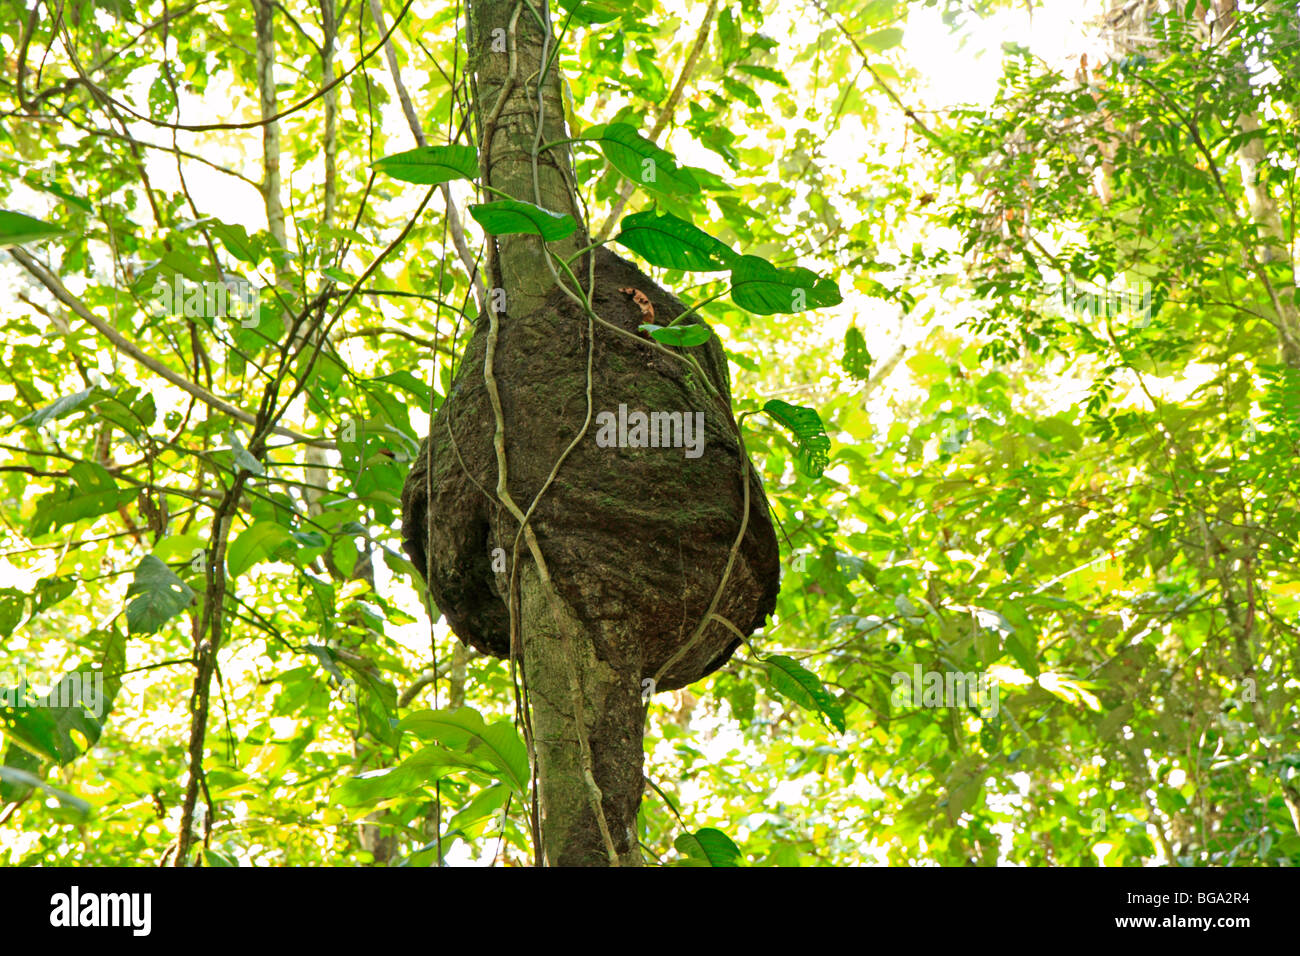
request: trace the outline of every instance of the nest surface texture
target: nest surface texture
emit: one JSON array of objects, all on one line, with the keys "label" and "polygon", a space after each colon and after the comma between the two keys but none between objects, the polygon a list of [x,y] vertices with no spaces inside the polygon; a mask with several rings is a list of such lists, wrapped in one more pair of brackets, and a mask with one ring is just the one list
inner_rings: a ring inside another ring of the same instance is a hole
[{"label": "nest surface texture", "polygon": [[[671,350],[695,358],[713,390],[693,367],[659,351],[637,329],[645,321],[667,326],[686,307],[631,264],[605,249],[596,250],[593,310],[604,320],[635,335],[631,338],[595,323],[590,426],[563,463],[530,519],[554,586],[577,616],[600,640],[621,642],[610,656],[639,664],[641,678],[652,677],[677,654],[655,689],[683,687],[725,664],[741,641],[733,631],[713,620],[693,643],[690,639],[709,609],[741,525],[743,501],[740,449],[735,430],[726,358],[715,335],[703,346]],[[402,491],[405,550],[427,580],[434,601],[460,639],[480,651],[503,658],[509,654],[508,571],[519,523],[495,500],[499,470],[492,440],[496,425],[483,371],[490,323],[483,317],[468,346],[450,394],[441,406]],[[494,367],[503,413],[509,492],[525,512],[588,417],[588,315],[560,289],[528,316],[500,315]],[[761,480],[749,468],[749,525],[715,612],[748,636],[774,609],[779,583],[779,552]],[[531,560],[521,540],[518,559]],[[703,440],[693,427],[703,418]],[[651,426],[638,428],[640,412]]]}]

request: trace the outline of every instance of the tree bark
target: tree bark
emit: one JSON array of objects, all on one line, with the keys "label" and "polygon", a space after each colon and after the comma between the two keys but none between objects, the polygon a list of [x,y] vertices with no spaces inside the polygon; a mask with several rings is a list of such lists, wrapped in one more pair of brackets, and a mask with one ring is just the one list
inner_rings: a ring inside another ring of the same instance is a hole
[{"label": "tree bark", "polygon": [[[535,556],[520,550],[519,612],[523,667],[530,709],[541,815],[541,861],[548,865],[641,865],[635,819],[643,790],[643,723],[646,710],[640,695],[640,661],[619,661],[609,650],[624,644],[597,633],[602,625],[585,626],[556,592]],[[514,199],[573,216],[580,226],[573,236],[550,247],[566,258],[586,244],[586,228],[575,194],[568,146],[539,151],[539,146],[568,137],[550,22],[541,23],[533,11],[548,18],[548,6],[511,0],[471,0],[467,9],[474,110],[478,134],[482,182]],[[488,240],[490,285],[505,292],[502,324],[534,312],[557,287],[556,275],[539,236],[511,235]],[[502,380],[497,387],[508,392],[511,382]],[[489,310],[499,301],[489,293]]]},{"label": "tree bark", "polygon": [[[580,227],[571,238],[551,244],[556,252],[566,257],[586,243],[586,229],[574,192],[570,149],[566,145],[539,152],[534,171],[533,154],[536,147],[567,138],[561,84],[549,20],[543,28],[532,11],[548,16],[546,4],[530,4],[515,0],[471,0],[467,9],[473,103],[478,137],[482,181],[516,200],[533,203],[556,213],[572,215]],[[489,274],[494,286],[506,291],[506,311],[521,316],[539,307],[556,284],[539,236],[511,235],[488,241],[496,254]],[[547,58],[551,60],[538,93],[537,84]],[[537,119],[540,109],[542,123],[539,137]]]}]

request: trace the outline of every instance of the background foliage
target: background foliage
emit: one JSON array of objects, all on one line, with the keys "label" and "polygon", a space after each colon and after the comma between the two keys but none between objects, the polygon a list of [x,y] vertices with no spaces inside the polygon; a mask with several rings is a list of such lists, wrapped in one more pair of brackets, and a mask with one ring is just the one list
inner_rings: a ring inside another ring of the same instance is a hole
[{"label": "background foliage", "polygon": [[[656,279],[700,307],[727,345],[739,413],[779,400],[817,409],[832,441],[821,477],[788,431],[752,422],[747,439],[782,525],[783,587],[775,618],[729,666],[693,688],[652,699],[642,840],[651,860],[702,865],[938,864],[1294,864],[1300,861],[1300,575],[1300,330],[1294,233],[1300,22],[1287,5],[1130,5],[1097,27],[1093,56],[1056,61],[1009,43],[995,96],[957,109],[926,108],[927,52],[909,39],[919,18],[941,14],[955,41],[976,36],[999,4],[562,1],[554,9],[575,134],[624,122],[692,167],[699,188],[675,196],[632,191],[615,153],[576,143],[577,175],[594,234],[652,207],[690,222],[738,252],[832,277],[845,303],[800,314],[757,315],[730,302],[721,276],[657,268]],[[471,143],[460,10],[452,3],[37,2],[30,12],[7,0],[0,33],[0,236],[8,294],[0,309],[0,677],[26,676],[32,698],[97,673],[111,705],[97,721],[75,706],[0,706],[0,853],[7,864],[170,862],[187,830],[209,865],[290,864],[528,862],[527,773],[506,664],[459,650],[441,622],[430,629],[397,533],[399,487],[477,311],[455,230],[479,247],[470,185],[412,187],[374,163],[414,147],[412,124],[434,145]],[[258,324],[159,309],[157,287],[232,276],[262,288]],[[894,685],[916,669],[988,675],[998,683],[999,713],[914,705]],[[380,42],[389,27],[403,90]],[[210,701],[195,678],[213,668]]]}]

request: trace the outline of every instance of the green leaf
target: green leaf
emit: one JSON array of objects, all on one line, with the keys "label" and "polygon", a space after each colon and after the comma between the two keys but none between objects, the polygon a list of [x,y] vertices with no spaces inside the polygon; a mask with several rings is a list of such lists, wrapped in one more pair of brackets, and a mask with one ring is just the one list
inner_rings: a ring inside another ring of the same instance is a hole
[{"label": "green leaf", "polygon": [[[5,749],[3,767],[33,775],[39,775],[44,762],[35,754],[13,741]],[[35,788],[19,775],[8,779],[0,775],[0,804],[15,803],[25,799]],[[0,686],[4,686],[3,678],[0,678]]]},{"label": "green leaf", "polygon": [[775,399],[764,404],[763,411],[792,432],[796,440],[798,452],[797,459],[802,472],[812,478],[820,477],[829,461],[830,438],[826,435],[820,416],[815,410],[804,406],[797,406]]},{"label": "green leaf", "polygon": [[417,754],[396,767],[370,771],[347,780],[331,792],[331,799],[343,807],[363,806],[402,796],[432,783],[443,774],[430,772],[431,768],[427,760],[417,760],[422,754]]},{"label": "green leaf", "polygon": [[245,228],[237,224],[230,224],[218,221],[210,225],[211,232],[219,239],[230,254],[241,261],[255,265],[261,258],[260,244],[252,239]]},{"label": "green leaf", "polygon": [[864,37],[862,41],[865,45],[878,52],[897,46],[901,43],[904,33],[902,29],[896,28],[887,28],[872,33]]},{"label": "green leaf", "polygon": [[615,240],[639,255],[649,264],[665,268],[701,272],[723,271],[729,268],[738,258],[737,254],[725,244],[688,222],[670,214],[658,215],[652,209],[625,217],[620,224],[620,231]]},{"label": "green leaf", "polygon": [[274,521],[258,521],[244,531],[229,545],[226,555],[226,563],[228,572],[232,578],[240,576],[259,562],[267,559],[284,544],[292,540],[289,530]]},{"label": "green leaf", "polygon": [[763,109],[764,104],[762,99],[757,92],[747,85],[728,77],[722,77],[723,88],[732,96],[751,108],[758,110]]},{"label": "green leaf", "polygon": [[8,638],[23,619],[26,604],[27,594],[20,590],[6,587],[0,589],[0,638]]},{"label": "green leaf", "polygon": [[847,374],[856,379],[864,381],[869,378],[872,358],[867,350],[864,337],[861,332],[854,326],[850,326],[846,331],[844,343],[844,355],[842,361],[842,366]]},{"label": "green leaf", "polygon": [[127,597],[138,596],[126,607],[126,613],[129,633],[154,634],[169,620],[191,604],[194,598],[194,591],[165,564],[153,555],[146,555],[137,567],[133,581],[127,592]]},{"label": "green leaf", "polygon": [[703,325],[695,324],[667,327],[647,323],[638,327],[642,330],[648,332],[655,340],[665,345],[681,347],[689,347],[701,345],[709,340],[712,335],[711,329]]},{"label": "green leaf", "polygon": [[742,52],[741,47],[741,29],[735,15],[730,8],[724,8],[718,18],[718,32],[717,32],[719,51],[724,66],[729,64],[740,58]]},{"label": "green leaf", "polygon": [[682,864],[688,866],[731,867],[739,867],[743,858],[742,851],[726,834],[719,830],[705,827],[693,833],[685,833],[678,836],[674,842],[674,847],[689,859]]},{"label": "green leaf", "polygon": [[46,223],[21,213],[0,210],[0,249],[22,244],[63,236],[66,232],[60,227]]},{"label": "green leaf", "polygon": [[461,179],[474,180],[479,173],[477,151],[473,146],[454,144],[441,146],[421,147],[384,157],[374,163],[375,168],[398,180],[417,184],[434,185]]},{"label": "green leaf", "polygon": [[586,133],[587,138],[597,141],[609,162],[630,181],[653,191],[679,197],[688,197],[699,193],[699,184],[691,173],[680,166],[672,155],[641,135],[629,124],[620,122],[594,128]]},{"label": "green leaf", "polygon": [[[232,431],[228,433],[234,462],[237,466],[253,474],[260,475],[264,474],[265,470],[261,462],[250,453],[244,445],[238,433]],[[316,366],[317,373],[323,375],[332,367],[330,362],[319,361]]]},{"label": "green leaf", "polygon": [[766,315],[778,313],[791,314],[822,307],[836,305],[843,301],[835,283],[803,267],[779,268],[761,258],[747,255],[742,257],[734,264],[731,274],[731,295],[735,303],[751,312]]},{"label": "green leaf", "polygon": [[746,64],[740,64],[735,68],[740,71],[783,87],[789,87],[789,83],[784,74],[777,70],[769,67]]},{"label": "green leaf", "polygon": [[577,224],[571,215],[555,213],[533,204],[514,200],[501,200],[469,206],[470,215],[491,235],[525,234],[539,235],[548,242],[566,238],[576,230]]},{"label": "green leaf", "polygon": [[766,669],[773,688],[783,696],[805,708],[821,713],[841,734],[847,730],[843,708],[839,701],[827,691],[818,677],[791,658],[783,655],[770,655],[761,661]]},{"label": "green leaf", "polygon": [[106,469],[94,462],[77,462],[68,470],[75,483],[72,487],[60,487],[39,499],[28,527],[29,537],[39,537],[54,529],[73,522],[106,514],[137,497],[131,489],[120,490],[115,481]]},{"label": "green leaf", "polygon": [[422,739],[434,741],[469,767],[494,769],[501,780],[509,785],[521,796],[527,794],[531,782],[526,747],[509,719],[486,725],[481,715],[470,707],[463,707],[453,712],[445,710],[417,712],[406,717],[398,725],[399,730],[408,730]]},{"label": "green leaf", "polygon": [[93,806],[83,799],[48,785],[39,777],[29,772],[8,766],[0,766],[0,780],[8,785],[39,789],[58,800],[61,805],[75,811],[83,816],[89,816]]},{"label": "green leaf", "polygon": [[495,783],[485,788],[456,813],[449,823],[447,829],[449,835],[465,830],[478,822],[489,818],[504,807],[511,794],[510,788],[499,783]]},{"label": "green leaf", "polygon": [[50,421],[59,419],[71,414],[84,405],[102,390],[93,387],[68,395],[62,396],[54,402],[30,413],[17,421],[19,425],[29,425],[34,428],[39,427]]},{"label": "green leaf", "polygon": [[24,183],[30,187],[56,196],[65,202],[87,213],[93,213],[94,207],[90,202],[72,193],[58,184],[50,182],[44,182],[37,176],[30,174],[23,177]]},{"label": "green leaf", "polygon": [[419,406],[422,411],[427,410],[433,397],[431,390],[427,384],[406,370],[399,370],[376,378],[370,381],[390,384],[415,396],[419,401]]},{"label": "green leaf", "polygon": [[[99,656],[98,667],[83,666],[64,673],[45,695],[37,699],[14,699],[14,706],[0,706],[0,717],[7,727],[7,733],[31,753],[60,765],[66,765],[90,749],[101,737],[104,721],[120,686],[120,673],[124,665],[125,639],[118,632],[95,632],[103,635],[104,647]],[[9,767],[17,762],[7,760]]]},{"label": "green leaf", "polygon": [[623,0],[559,0],[559,6],[572,16],[575,21],[587,24],[600,24],[610,22],[621,17],[625,7]]}]

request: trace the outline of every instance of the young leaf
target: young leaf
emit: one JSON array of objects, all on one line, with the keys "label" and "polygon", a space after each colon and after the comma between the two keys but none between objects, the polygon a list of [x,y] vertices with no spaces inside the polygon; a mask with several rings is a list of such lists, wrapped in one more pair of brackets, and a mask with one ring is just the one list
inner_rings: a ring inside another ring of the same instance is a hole
[{"label": "young leaf", "polygon": [[740,64],[735,68],[740,71],[783,87],[789,87],[789,83],[784,74],[777,70],[769,67],[745,64]]},{"label": "young leaf", "polygon": [[846,332],[844,344],[844,355],[842,361],[842,366],[847,374],[856,379],[864,381],[869,378],[872,358],[867,350],[864,337],[861,332],[854,326],[850,326]]},{"label": "young leaf", "polygon": [[256,264],[261,258],[261,243],[250,237],[247,231],[243,226],[217,221],[210,225],[211,232],[219,239],[230,254],[245,263]]},{"label": "young leaf", "polygon": [[783,401],[773,399],[764,404],[763,411],[792,432],[797,442],[797,459],[802,473],[813,478],[820,477],[829,461],[830,440],[826,434],[819,415],[814,409],[792,405]]},{"label": "young leaf", "polygon": [[819,277],[811,271],[802,267],[778,268],[762,258],[747,255],[739,258],[731,269],[731,295],[735,303],[751,312],[766,315],[778,313],[791,314],[817,308],[839,304],[842,300],[839,290],[833,281]]},{"label": "young leaf", "polygon": [[566,238],[576,230],[577,224],[571,215],[555,213],[533,204],[515,200],[501,200],[469,206],[470,215],[491,235],[523,234],[539,235],[548,242]]},{"label": "young leaf", "polygon": [[887,28],[872,33],[863,38],[863,42],[868,46],[878,52],[882,52],[899,44],[903,37],[903,30],[896,28]]},{"label": "young leaf", "polygon": [[723,243],[688,222],[670,214],[659,216],[652,209],[625,217],[620,224],[620,231],[615,239],[654,266],[686,271],[709,272],[727,270],[738,257],[735,252]]},{"label": "young leaf", "polygon": [[474,146],[453,144],[440,146],[421,147],[385,157],[375,162],[375,168],[398,180],[419,184],[434,185],[460,179],[474,179],[478,174],[478,161],[477,152]]},{"label": "young leaf", "polygon": [[657,341],[665,345],[681,347],[690,347],[700,345],[708,341],[712,334],[710,329],[703,325],[695,324],[681,326],[665,327],[653,324],[643,324],[638,328],[647,332]]},{"label": "young leaf", "polygon": [[847,730],[842,704],[827,691],[817,676],[789,657],[781,655],[772,655],[765,658],[763,662],[772,685],[779,693],[799,705],[822,714],[841,734]]}]

